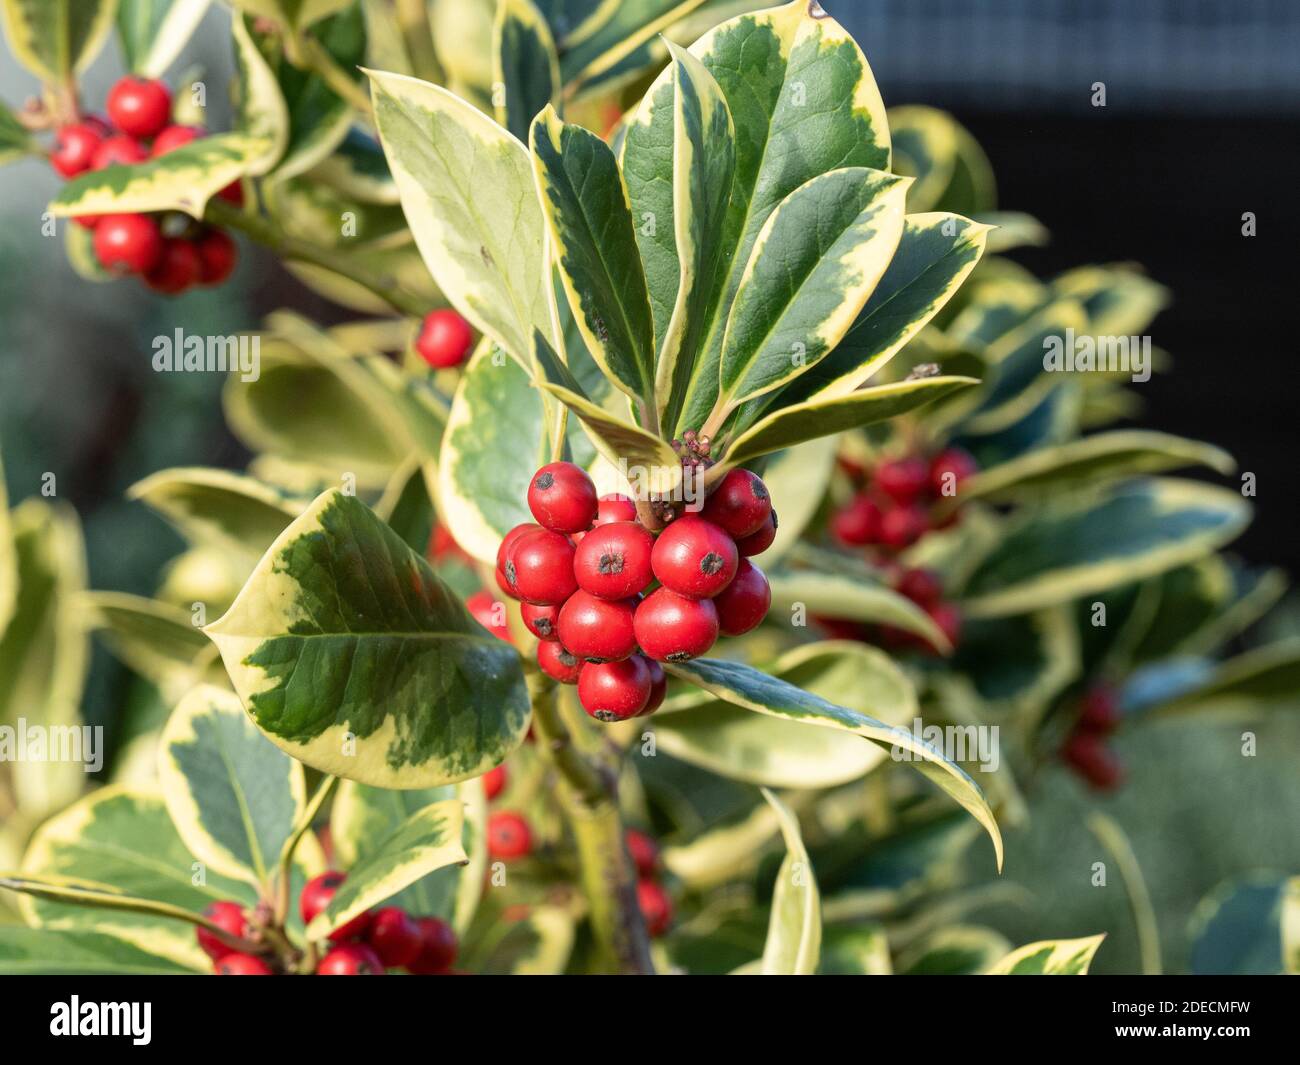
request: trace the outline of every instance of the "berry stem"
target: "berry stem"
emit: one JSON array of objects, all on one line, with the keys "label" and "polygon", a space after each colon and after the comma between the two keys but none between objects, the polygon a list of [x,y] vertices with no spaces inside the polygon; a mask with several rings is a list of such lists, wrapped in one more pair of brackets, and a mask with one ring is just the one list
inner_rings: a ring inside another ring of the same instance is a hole
[{"label": "berry stem", "polygon": [[279,857],[274,912],[275,924],[283,926],[287,920],[291,904],[292,888],[292,860],[298,844],[310,828],[316,816],[338,782],[338,778],[328,774],[322,780],[306,806],[301,818],[283,847]]},{"label": "berry stem", "polygon": [[590,760],[577,748],[557,706],[555,681],[538,670],[527,671],[537,749],[560,776],[559,800],[575,841],[594,934],[616,971],[625,974],[653,974],[648,935],[637,898],[636,875],[624,847],[624,828],[617,801],[617,775]]},{"label": "berry stem", "polygon": [[375,275],[359,267],[352,256],[305,242],[290,236],[268,219],[260,215],[247,212],[215,197],[208,202],[205,212],[205,220],[215,225],[240,231],[254,241],[265,246],[282,258],[311,263],[352,280],[386,301],[398,312],[421,318],[428,309],[427,300],[400,288],[392,277]]}]

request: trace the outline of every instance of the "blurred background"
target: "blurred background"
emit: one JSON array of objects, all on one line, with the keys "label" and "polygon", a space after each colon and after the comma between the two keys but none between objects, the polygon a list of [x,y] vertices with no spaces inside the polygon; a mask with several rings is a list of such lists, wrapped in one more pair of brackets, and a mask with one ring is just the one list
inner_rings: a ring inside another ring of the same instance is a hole
[{"label": "blurred background", "polygon": [[[1298,224],[1292,201],[1300,168],[1300,4],[1286,0],[823,0],[858,40],[872,64],[887,106],[918,102],[947,109],[974,134],[992,160],[1002,209],[1030,212],[1049,228],[1051,243],[1011,254],[1042,278],[1090,262],[1136,261],[1172,292],[1172,303],[1152,327],[1153,344],[1173,354],[1174,368],[1141,386],[1144,426],[1216,442],[1258,477],[1257,519],[1236,547],[1249,561],[1300,571],[1292,384],[1296,376],[1290,329]],[[219,375],[152,373],[149,341],[174,330],[210,335],[252,328],[269,311],[287,305],[327,323],[346,316],[290,279],[270,258],[247,246],[233,284],[167,301],[134,284],[94,285],[75,276],[57,236],[42,236],[43,212],[59,181],[42,162],[26,161],[0,169],[0,444],[11,503],[38,492],[43,474],[56,475],[58,496],[75,504],[85,524],[92,587],[148,594],[181,541],[156,517],[122,495],[131,483],[160,468],[193,464],[242,467],[248,456],[222,425]],[[1300,821],[1255,816],[1256,811],[1300,809],[1294,762],[1300,731],[1281,721],[1266,734],[1254,783],[1225,798],[1206,786],[1215,771],[1201,756],[1200,728],[1149,729],[1134,738],[1128,761],[1163,766],[1161,787],[1126,791],[1108,804],[1133,835],[1169,929],[1185,927],[1197,900],[1223,877],[1264,865],[1300,870]],[[209,87],[209,128],[226,128],[228,104],[221,96],[231,70],[225,11],[217,7],[171,74],[198,68]],[[1029,838],[1013,846],[1008,865],[1038,891],[1070,891],[1052,873],[1096,851],[1081,827],[1078,839]],[[1004,927],[1015,941],[1127,927],[1121,901],[1085,891],[1067,907],[1079,929],[1045,925],[1036,916],[1007,914]],[[129,677],[98,649],[88,687],[87,718],[111,727]],[[37,87],[0,45],[0,95],[15,108]],[[87,99],[100,102],[124,65],[111,44],[87,75]],[[1098,967],[1132,968],[1133,946],[1119,933]],[[1086,802],[1072,791],[1060,799],[1062,820],[1069,823]],[[1243,212],[1257,217],[1257,236],[1242,236]],[[1093,106],[1097,83],[1104,84],[1105,107]]]}]

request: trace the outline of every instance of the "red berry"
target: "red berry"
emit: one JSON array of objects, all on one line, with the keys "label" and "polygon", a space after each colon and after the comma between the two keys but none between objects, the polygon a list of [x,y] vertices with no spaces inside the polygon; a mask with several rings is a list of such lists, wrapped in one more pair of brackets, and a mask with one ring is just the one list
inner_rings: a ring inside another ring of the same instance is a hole
[{"label": "red berry", "polygon": [[231,951],[215,961],[214,970],[217,975],[254,975],[259,976],[274,975],[273,971],[264,960],[256,956]]},{"label": "red berry", "polygon": [[[305,924],[309,924],[317,915],[326,909],[346,876],[341,872],[330,871],[311,879],[304,885],[300,897],[300,913]],[[361,914],[329,934],[329,939],[336,943],[364,935],[373,915],[368,911]]]},{"label": "red berry", "polygon": [[750,471],[740,468],[730,470],[707,499],[701,516],[717,525],[734,538],[739,539],[757,532],[766,520],[772,509],[769,493],[763,481]]},{"label": "red berry", "polygon": [[603,599],[618,600],[640,593],[652,580],[651,554],[656,544],[653,536],[637,522],[619,521],[597,525],[586,535],[576,549],[574,561],[575,576],[581,589]]},{"label": "red berry", "polygon": [[562,533],[583,531],[590,527],[597,514],[598,501],[594,484],[582,468],[570,462],[554,462],[542,467],[532,478],[527,495],[529,508],[538,522],[547,528]]},{"label": "red berry", "polygon": [[512,547],[503,570],[508,582],[520,598],[538,605],[561,604],[578,590],[573,568],[574,548],[570,540],[561,533],[542,528],[534,530],[521,537]]},{"label": "red berry", "polygon": [[937,497],[951,497],[956,495],[962,482],[978,471],[978,465],[972,456],[962,448],[949,447],[934,457],[929,466],[929,484],[931,493]]},{"label": "red berry", "polygon": [[936,603],[927,608],[927,613],[947,638],[954,648],[958,645],[962,629],[962,617],[958,608],[950,603]]},{"label": "red berry", "polygon": [[504,764],[495,767],[481,776],[485,795],[488,801],[494,800],[505,788],[508,782],[508,771]]},{"label": "red berry", "polygon": [[638,716],[648,716],[652,714],[663,704],[667,691],[667,677],[660,663],[654,659],[643,657],[650,671],[651,677],[651,687],[650,696],[645,707]]},{"label": "red berry", "polygon": [[1081,701],[1078,727],[1090,732],[1105,734],[1115,731],[1123,721],[1117,693],[1107,685],[1098,685],[1087,691]]},{"label": "red berry", "polygon": [[510,530],[505,536],[499,546],[497,554],[496,572],[497,582],[502,591],[513,598],[518,599],[518,594],[512,585],[510,575],[514,570],[507,571],[507,564],[510,560],[514,546],[526,533],[540,529],[535,523],[521,523]]},{"label": "red berry", "polygon": [[163,250],[163,238],[153,217],[137,214],[120,214],[103,216],[94,231],[93,244],[97,259],[106,270],[118,272],[146,273],[155,267],[161,258]]},{"label": "red berry", "polygon": [[542,640],[554,641],[559,639],[557,625],[560,607],[553,605],[537,605],[524,602],[521,607],[521,614],[526,627],[536,636]]},{"label": "red berry", "polygon": [[466,601],[466,607],[479,624],[503,641],[510,642],[511,638],[506,620],[504,604],[496,600],[489,591],[481,591],[473,594]]},{"label": "red berry", "polygon": [[924,608],[932,607],[939,602],[943,590],[941,581],[934,571],[921,568],[904,569],[896,580],[895,587],[898,592],[918,605]]},{"label": "red berry", "polygon": [[90,114],[82,115],[82,124],[86,125],[103,138],[113,135],[113,129],[110,123],[105,118],[98,115]]},{"label": "red berry", "polygon": [[910,505],[897,505],[886,510],[882,516],[879,541],[889,548],[900,549],[910,546],[922,537],[929,527],[928,519],[925,513],[918,507]]},{"label": "red berry", "polygon": [[369,946],[362,943],[342,943],[332,948],[317,964],[316,975],[385,975],[385,970],[381,957]]},{"label": "red berry", "polygon": [[605,722],[625,720],[638,715],[647,705],[651,692],[651,680],[649,668],[641,656],[635,655],[620,661],[603,663],[589,663],[583,667],[578,683],[579,699],[585,711],[593,718]]},{"label": "red berry", "polygon": [[668,588],[660,588],[653,592],[637,606],[634,617],[634,633],[643,653],[657,660],[675,662],[684,661],[706,653],[716,641],[719,631],[718,611],[712,600],[696,600],[679,595]]},{"label": "red berry", "polygon": [[637,642],[634,627],[635,600],[631,599],[612,601],[601,599],[579,589],[560,608],[557,624],[557,630],[561,644],[571,653],[590,662],[608,662],[625,659],[635,651]]},{"label": "red berry", "polygon": [[859,546],[875,543],[879,539],[882,514],[879,505],[864,493],[859,493],[848,503],[835,512],[830,521],[830,532],[841,543],[853,546]]},{"label": "red berry", "polygon": [[646,923],[648,933],[653,939],[663,936],[671,926],[673,918],[673,907],[672,902],[666,891],[657,881],[642,878],[638,883],[637,890],[638,902]]},{"label": "red berry", "polygon": [[454,930],[447,922],[435,917],[423,917],[417,921],[421,935],[421,952],[415,961],[407,966],[410,972],[417,975],[437,975],[446,973],[455,962],[459,947],[458,939]]},{"label": "red berry", "polygon": [[377,909],[366,935],[366,944],[371,947],[386,967],[406,966],[417,959],[423,948],[421,929],[414,919],[399,907],[390,906]]},{"label": "red berry", "polygon": [[233,239],[224,231],[217,229],[207,229],[194,242],[200,261],[199,282],[204,285],[215,285],[224,282],[233,272],[237,258],[237,247]]},{"label": "red berry", "polygon": [[444,308],[433,311],[425,316],[415,343],[416,350],[429,366],[439,369],[451,368],[460,365],[469,353],[473,340],[473,333],[467,321],[454,310]]},{"label": "red berry", "polygon": [[773,509],[765,523],[754,533],[735,542],[740,556],[750,557],[760,554],[768,549],[775,540],[778,526],[778,519],[777,512]]},{"label": "red berry", "polygon": [[654,576],[667,588],[681,595],[699,599],[711,598],[723,590],[735,576],[739,557],[735,541],[720,527],[698,516],[687,514],[670,524],[660,535],[654,546],[651,559]]},{"label": "red berry", "polygon": [[521,815],[515,812],[501,811],[489,815],[487,830],[487,842],[489,853],[492,858],[508,861],[525,857],[532,852],[532,834],[528,821]]},{"label": "red berry", "polygon": [[635,502],[631,497],[618,493],[612,493],[599,497],[597,515],[594,522],[596,526],[618,521],[637,521],[637,514]]},{"label": "red berry", "polygon": [[152,145],[151,152],[152,157],[156,158],[176,149],[184,146],[204,136],[205,130],[200,126],[169,125],[158,134]]},{"label": "red berry", "polygon": [[1064,760],[1097,791],[1109,791],[1119,786],[1123,782],[1124,772],[1122,762],[1101,736],[1090,732],[1075,732],[1069,737],[1062,752]]},{"label": "red berry", "polygon": [[201,270],[201,264],[198,252],[193,243],[185,238],[169,238],[164,240],[161,256],[153,268],[144,274],[145,282],[150,288],[163,294],[174,295],[180,294],[198,282]]},{"label": "red berry", "polygon": [[767,615],[771,601],[770,587],[761,569],[747,559],[741,559],[735,577],[730,585],[713,600],[718,616],[720,634],[728,636],[739,636],[757,627]]},{"label": "red berry", "polygon": [[625,833],[625,841],[628,852],[637,870],[639,876],[645,878],[654,876],[659,866],[659,848],[654,839],[647,834],[636,829],[628,829]]},{"label": "red berry", "polygon": [[538,663],[541,670],[561,684],[577,684],[583,663],[581,659],[567,651],[559,641],[543,641],[538,643],[537,654]]},{"label": "red berry", "polygon": [[150,138],[161,132],[167,124],[171,106],[170,92],[162,82],[128,75],[119,80],[110,91],[107,100],[107,110],[110,119],[118,129],[135,137]]},{"label": "red berry", "polygon": [[104,139],[96,148],[91,161],[90,169],[96,171],[112,165],[135,165],[148,159],[148,153],[143,146],[129,136],[118,134]]},{"label": "red berry", "polygon": [[875,486],[888,497],[897,503],[904,504],[912,503],[927,490],[929,483],[929,468],[924,461],[916,457],[907,457],[883,462],[876,467],[874,478]]},{"label": "red berry", "polygon": [[237,179],[222,189],[217,193],[217,197],[238,207],[242,207],[245,200],[244,187],[242,181]]},{"label": "red berry", "polygon": [[90,169],[96,151],[104,139],[102,135],[85,122],[61,127],[56,133],[56,145],[50,156],[51,165],[63,177],[70,178]]},{"label": "red berry", "polygon": [[[204,915],[230,935],[243,938],[248,935],[248,925],[244,908],[238,903],[231,901],[221,901],[210,904],[204,911]],[[210,930],[202,926],[196,926],[196,934],[199,945],[211,959],[218,960],[236,951],[227,945]]]}]

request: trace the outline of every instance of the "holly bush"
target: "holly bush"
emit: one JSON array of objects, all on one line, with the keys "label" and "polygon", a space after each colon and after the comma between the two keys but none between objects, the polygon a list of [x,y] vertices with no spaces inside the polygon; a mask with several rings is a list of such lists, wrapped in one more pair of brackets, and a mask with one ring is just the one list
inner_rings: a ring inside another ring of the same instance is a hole
[{"label": "holly bush", "polygon": [[[234,2],[234,128],[202,129],[199,82],[161,82],[209,5],[123,0],[37,6],[6,0],[9,46],[45,87],[41,100],[0,116],[4,158],[43,153],[67,181],[53,201],[74,269],[95,282],[136,274],[162,295],[226,280],[236,262],[231,232],[270,249],[300,281],[357,317],[326,327],[285,309],[257,331],[257,372],[230,374],[223,399],[229,428],[256,456],[246,470],[163,468],[130,490],[186,539],[151,598],[87,588],[76,515],[43,499],[0,508],[0,720],[76,725],[90,631],[147,684],[125,718],[109,785],[85,792],[81,765],[6,760],[0,882],[17,919],[0,926],[0,971],[255,974],[509,972],[1086,972],[1108,928],[1075,929],[1020,947],[970,914],[1025,894],[1001,876],[1004,829],[1024,833],[1063,766],[1100,792],[1122,787],[1114,733],[1211,709],[1254,714],[1297,697],[1300,665],[1294,641],[1246,646],[1242,637],[1282,594],[1283,578],[1221,553],[1251,519],[1244,491],[1165,475],[1180,468],[1229,477],[1234,461],[1214,445],[1110,424],[1138,410],[1128,366],[1095,373],[1051,372],[1043,352],[1064,339],[1138,338],[1165,303],[1164,289],[1130,266],[1084,267],[1043,283],[1001,253],[1045,239],[1037,219],[998,209],[989,162],[964,128],[926,107],[885,108],[862,50],[817,3],[560,3],[553,0]],[[1220,965],[1225,920],[1248,924],[1268,967],[1295,966],[1294,879],[1219,889],[1196,932],[1202,967]],[[1133,906],[1148,971],[1162,963],[1143,865],[1116,819],[1094,810],[1088,820]],[[114,31],[131,68],[96,117],[78,91],[77,74]]]}]

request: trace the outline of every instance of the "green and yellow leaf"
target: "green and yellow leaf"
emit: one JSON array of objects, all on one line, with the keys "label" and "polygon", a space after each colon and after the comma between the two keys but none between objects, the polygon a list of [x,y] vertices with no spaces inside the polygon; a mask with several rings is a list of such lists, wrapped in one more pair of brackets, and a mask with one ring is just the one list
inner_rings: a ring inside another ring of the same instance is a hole
[{"label": "green and yellow leaf", "polygon": [[777,873],[770,912],[768,933],[762,958],[761,975],[813,975],[816,971],[820,956],[822,928],[819,891],[796,817],[772,792],[763,788],[764,797],[777,813],[787,852]]},{"label": "green and yellow leaf", "polygon": [[92,61],[112,27],[117,0],[3,0],[2,11],[6,35],[14,57],[46,85],[62,88],[74,74]]},{"label": "green and yellow leaf", "polygon": [[1086,975],[1093,959],[1106,935],[1101,935],[1069,940],[1048,940],[1029,944],[1013,951],[994,966],[990,975]]},{"label": "green and yellow leaf", "polygon": [[532,0],[503,0],[498,6],[493,28],[493,70],[497,122],[521,141],[526,141],[534,117],[547,106],[558,103],[561,84],[559,62],[549,24]]},{"label": "green and yellow leaf", "polygon": [[0,974],[24,976],[99,976],[184,975],[207,970],[179,963],[173,959],[152,954],[116,937],[89,932],[63,933],[20,926],[0,926]]},{"label": "green and yellow leaf", "polygon": [[118,33],[128,67],[135,73],[145,78],[160,78],[191,38],[210,7],[212,0],[119,0],[116,18]]},{"label": "green and yellow leaf", "polygon": [[888,587],[854,576],[810,570],[795,570],[768,575],[772,596],[772,609],[786,613],[799,609],[806,615],[837,618],[858,622],[889,625],[921,636],[945,652],[952,648],[945,635],[924,610]]}]

